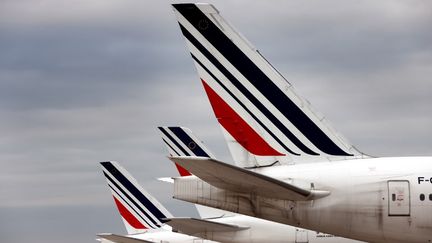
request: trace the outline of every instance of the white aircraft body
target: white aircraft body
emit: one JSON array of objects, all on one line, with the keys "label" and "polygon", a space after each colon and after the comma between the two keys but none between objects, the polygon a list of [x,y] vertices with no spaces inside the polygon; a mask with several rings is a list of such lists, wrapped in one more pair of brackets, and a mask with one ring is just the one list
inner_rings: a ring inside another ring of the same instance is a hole
[{"label": "white aircraft body", "polygon": [[216,9],[210,4],[173,4],[174,11],[203,85],[218,121],[221,126],[237,166],[221,162],[211,157],[171,156],[171,160],[191,172],[192,176],[174,178],[174,197],[186,201],[247,215],[349,238],[372,242],[432,242],[432,157],[374,158],[364,155],[332,128],[324,117],[318,114],[305,99],[298,95],[290,83],[240,34],[224,20]]},{"label": "white aircraft body", "polygon": [[[226,211],[211,209],[202,206],[196,205],[201,217],[210,218],[213,222],[226,223],[236,225],[242,225],[246,230],[241,231],[245,236],[240,236],[239,232],[235,235],[225,235],[218,232],[210,232],[200,233],[199,237],[211,240],[215,240],[223,242],[316,242],[339,242],[354,243],[359,241],[334,236],[330,234],[307,230],[256,218],[248,216],[230,213]],[[211,151],[194,135],[190,129],[183,127],[159,127],[163,141],[168,149],[170,156],[190,156],[194,157],[198,156],[203,157],[215,158]],[[196,236],[195,232],[174,221],[170,221],[166,223],[170,225],[177,231]],[[182,177],[192,176],[189,172],[182,167],[176,164],[177,169]]]},{"label": "white aircraft body", "polygon": [[224,211],[211,209],[201,206],[197,206],[200,215],[209,218],[174,218],[155,198],[142,188],[128,172],[116,162],[102,162],[103,171],[113,196],[114,200],[128,232],[128,235],[109,234],[99,234],[100,242],[135,243],[145,242],[162,243],[198,243],[227,242],[238,243],[259,242],[282,243],[310,242],[323,243],[329,242],[344,243],[355,243],[355,241],[316,232],[309,231],[282,224],[242,215],[237,215]]}]

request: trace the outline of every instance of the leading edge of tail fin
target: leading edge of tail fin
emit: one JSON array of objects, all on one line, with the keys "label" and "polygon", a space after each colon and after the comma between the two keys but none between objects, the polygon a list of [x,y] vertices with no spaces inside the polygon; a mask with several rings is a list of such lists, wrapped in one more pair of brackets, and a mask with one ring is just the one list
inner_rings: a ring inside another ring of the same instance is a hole
[{"label": "leading edge of tail fin", "polygon": [[227,22],[211,4],[172,4],[182,32],[185,38],[196,67],[217,119],[230,139],[234,138],[242,147],[255,156],[273,156],[283,161],[298,160],[314,160],[325,157],[332,160],[350,158],[362,155],[338,133],[333,130],[325,119],[312,110],[308,102],[300,97],[293,88],[255,48]]},{"label": "leading edge of tail fin", "polygon": [[149,230],[161,228],[164,224],[164,219],[172,217],[168,210],[143,188],[138,183],[133,176],[116,162],[110,161],[106,162],[101,162],[102,168],[116,205],[126,227],[128,234],[135,234],[145,232]]}]

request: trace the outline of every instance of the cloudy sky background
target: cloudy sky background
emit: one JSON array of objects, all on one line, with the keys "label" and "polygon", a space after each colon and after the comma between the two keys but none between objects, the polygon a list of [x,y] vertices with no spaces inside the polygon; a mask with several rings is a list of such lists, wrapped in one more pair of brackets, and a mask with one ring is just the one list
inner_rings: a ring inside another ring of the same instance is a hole
[{"label": "cloudy sky background", "polygon": [[[189,127],[222,159],[231,160],[203,91],[168,1],[124,0],[0,0],[0,242],[92,242],[98,232],[125,233],[97,161],[118,160],[151,192],[177,216],[194,215],[193,209],[185,203],[170,199],[171,187],[154,180],[158,177],[176,175],[174,168],[165,157],[166,153],[156,130],[157,125],[181,125]],[[379,156],[397,156],[432,155],[432,31],[432,2],[416,0],[405,1],[395,0],[263,1],[216,1],[210,1],[292,82],[299,92],[332,121],[333,125],[363,152]]]}]

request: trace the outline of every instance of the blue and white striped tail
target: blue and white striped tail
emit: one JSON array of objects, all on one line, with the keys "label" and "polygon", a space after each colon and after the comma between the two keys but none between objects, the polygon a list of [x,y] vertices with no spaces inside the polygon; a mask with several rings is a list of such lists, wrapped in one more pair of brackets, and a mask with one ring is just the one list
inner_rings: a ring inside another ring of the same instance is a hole
[{"label": "blue and white striped tail", "polygon": [[164,226],[164,219],[168,218],[173,216],[159,202],[140,186],[136,180],[122,167],[116,162],[108,161],[110,162],[101,162],[102,168],[117,207],[126,227],[128,234],[133,234],[142,233],[154,229],[158,229]]},{"label": "blue and white striped tail", "polygon": [[[251,155],[255,161],[263,161],[270,160],[290,163],[294,161],[317,161],[325,159],[334,160],[351,158],[362,155],[339,134],[333,130],[324,117],[319,116],[310,106],[308,102],[297,94],[290,83],[240,34],[227,22],[211,4],[173,4],[174,11],[201,80],[209,99],[217,119],[224,131],[227,141],[235,140],[242,149]],[[233,148],[229,146],[235,161],[246,159],[237,157],[240,153],[238,147]]]},{"label": "blue and white striped tail", "polygon": [[211,152],[203,143],[203,142],[196,137],[189,128],[172,126],[172,127],[165,126],[157,127],[161,133],[161,137],[169,152],[170,156],[195,156],[215,158]]},{"label": "blue and white striped tail", "polygon": [[[168,150],[170,156],[192,156],[207,157],[215,159],[214,155],[211,152],[204,144],[204,143],[195,136],[190,129],[183,127],[179,127],[171,126],[173,127],[164,126],[158,127],[161,134],[161,137]],[[179,165],[175,164],[180,175],[183,176],[190,176],[191,173]]]}]

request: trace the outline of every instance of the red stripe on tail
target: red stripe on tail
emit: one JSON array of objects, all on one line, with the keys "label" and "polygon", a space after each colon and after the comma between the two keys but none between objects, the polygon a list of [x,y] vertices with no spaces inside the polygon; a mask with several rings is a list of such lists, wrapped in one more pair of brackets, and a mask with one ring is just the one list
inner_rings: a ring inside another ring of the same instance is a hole
[{"label": "red stripe on tail", "polygon": [[255,155],[266,156],[278,156],[285,155],[273,149],[258,133],[254,131],[252,127],[247,124],[246,121],[241,118],[219,95],[202,79],[201,80],[202,82],[215,114],[218,121],[246,150]]},{"label": "red stripe on tail", "polygon": [[116,197],[113,196],[114,200],[121,215],[133,228],[138,229],[146,229],[146,227],[131,213],[129,211],[126,207],[122,205],[122,203],[118,201]]},{"label": "red stripe on tail", "polygon": [[184,177],[182,176],[191,176],[192,174],[184,168],[176,163],[175,164],[175,165],[180,175],[180,176]]}]

